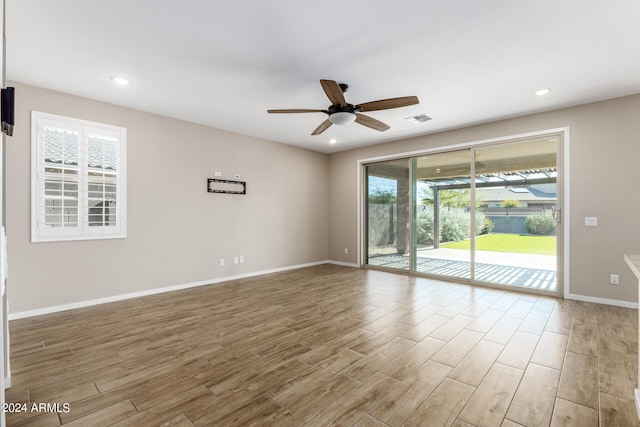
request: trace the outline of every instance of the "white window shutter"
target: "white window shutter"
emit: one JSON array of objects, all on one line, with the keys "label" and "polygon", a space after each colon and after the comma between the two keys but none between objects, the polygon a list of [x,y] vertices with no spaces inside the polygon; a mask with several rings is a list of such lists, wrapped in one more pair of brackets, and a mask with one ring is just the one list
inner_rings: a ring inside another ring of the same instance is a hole
[{"label": "white window shutter", "polygon": [[126,167],[125,159],[126,147],[126,129],[38,112],[32,112],[32,242],[47,241],[126,237],[125,207]]}]

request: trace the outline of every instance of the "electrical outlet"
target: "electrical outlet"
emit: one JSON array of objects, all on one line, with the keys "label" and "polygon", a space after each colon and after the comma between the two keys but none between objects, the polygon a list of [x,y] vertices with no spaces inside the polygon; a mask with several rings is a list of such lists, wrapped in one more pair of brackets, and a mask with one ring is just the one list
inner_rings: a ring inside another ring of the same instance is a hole
[{"label": "electrical outlet", "polygon": [[614,285],[618,285],[619,283],[619,275],[617,274],[610,274],[610,284]]},{"label": "electrical outlet", "polygon": [[219,262],[220,267],[223,267],[225,264],[224,260],[225,259],[221,258],[220,257]]},{"label": "electrical outlet", "polygon": [[348,248],[344,248],[344,254],[348,254],[349,252]]},{"label": "electrical outlet", "polygon": [[244,260],[244,256],[240,256],[239,258],[239,262],[242,263],[244,263],[245,259]]}]

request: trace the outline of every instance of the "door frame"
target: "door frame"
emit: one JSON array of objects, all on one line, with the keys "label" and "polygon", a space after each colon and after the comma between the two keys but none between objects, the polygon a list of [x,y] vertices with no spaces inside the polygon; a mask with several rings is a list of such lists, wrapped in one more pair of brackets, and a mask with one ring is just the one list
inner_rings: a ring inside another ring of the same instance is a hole
[{"label": "door frame", "polygon": [[[420,150],[409,151],[357,160],[357,259],[358,267],[367,268],[365,251],[366,245],[365,239],[366,235],[364,215],[366,211],[366,200],[364,196],[366,188],[366,177],[365,168],[367,164],[384,161],[422,156],[441,152],[472,148],[498,143],[512,142],[544,136],[559,136],[560,142],[557,151],[557,163],[558,169],[557,184],[558,192],[562,197],[559,207],[561,211],[560,222],[562,231],[558,246],[558,278],[562,280],[558,287],[557,296],[561,298],[570,294],[570,199],[569,195],[570,181],[570,127],[560,127],[525,133],[434,147]],[[527,292],[527,288],[508,288],[516,290]],[[403,274],[403,270],[396,273]]]}]

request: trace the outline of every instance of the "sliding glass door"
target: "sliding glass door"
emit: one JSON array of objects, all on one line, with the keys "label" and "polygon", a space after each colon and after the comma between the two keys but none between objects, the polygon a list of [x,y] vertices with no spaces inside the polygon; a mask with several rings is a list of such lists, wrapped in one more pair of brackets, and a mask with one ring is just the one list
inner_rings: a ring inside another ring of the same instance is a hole
[{"label": "sliding glass door", "polygon": [[409,224],[410,220],[410,188],[409,163],[407,159],[377,163],[366,166],[366,240],[367,244],[366,263],[373,266],[403,270],[410,270],[410,260],[409,253],[411,245]]},{"label": "sliding glass door", "polygon": [[472,279],[471,247],[454,250],[446,248],[441,244],[452,241],[469,240],[471,236],[472,212],[470,208],[472,194],[470,190],[471,177],[470,150],[462,150],[430,155],[412,159],[413,175],[413,186],[415,193],[413,211],[413,232],[414,238],[413,253],[416,272],[466,279]]},{"label": "sliding glass door", "polygon": [[511,286],[557,293],[561,250],[560,216],[561,201],[558,179],[557,160],[562,135],[551,135],[533,139],[486,145],[366,165],[366,265],[393,269],[474,283]]},{"label": "sliding glass door", "polygon": [[559,203],[557,176],[557,138],[546,138],[535,140],[475,148],[476,218],[486,224],[483,232],[476,237],[475,252],[475,281],[493,283],[553,292],[557,291],[558,251],[559,242],[557,238]]}]

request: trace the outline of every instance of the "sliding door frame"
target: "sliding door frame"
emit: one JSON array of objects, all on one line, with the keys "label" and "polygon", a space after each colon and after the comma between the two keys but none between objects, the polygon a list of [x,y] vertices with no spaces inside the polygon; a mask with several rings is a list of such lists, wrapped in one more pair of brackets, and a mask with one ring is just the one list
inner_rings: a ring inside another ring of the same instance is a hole
[{"label": "sliding door frame", "polygon": [[[532,132],[449,145],[370,158],[358,159],[357,164],[357,196],[358,200],[357,229],[357,256],[359,268],[374,268],[366,264],[366,255],[365,251],[367,247],[364,214],[366,210],[366,173],[365,169],[367,164],[392,160],[407,159],[408,163],[411,158],[463,149],[470,149],[502,143],[523,141],[539,137],[550,136],[555,136],[559,138],[556,155],[556,163],[559,172],[557,176],[557,192],[561,197],[560,211],[561,235],[559,235],[558,254],[559,260],[557,273],[562,285],[558,287],[556,295],[561,297],[570,295],[570,199],[569,195],[570,161],[570,127],[562,127]],[[548,295],[550,292],[517,287],[507,287],[499,285],[495,286],[504,289],[518,290],[522,292],[541,293]],[[417,275],[412,267],[408,272],[402,271],[396,271],[400,274],[406,274]],[[471,281],[473,285],[488,286],[494,285],[487,283]],[[413,219],[408,226],[413,237]],[[472,270],[473,266],[475,248],[472,247]],[[475,173],[475,157],[472,166],[472,173]],[[413,201],[413,190],[409,196],[411,204]],[[411,256],[410,268],[416,261]],[[409,167],[409,172],[412,179],[413,168]],[[472,190],[472,204],[476,193]],[[458,282],[463,280],[450,279]]]}]

